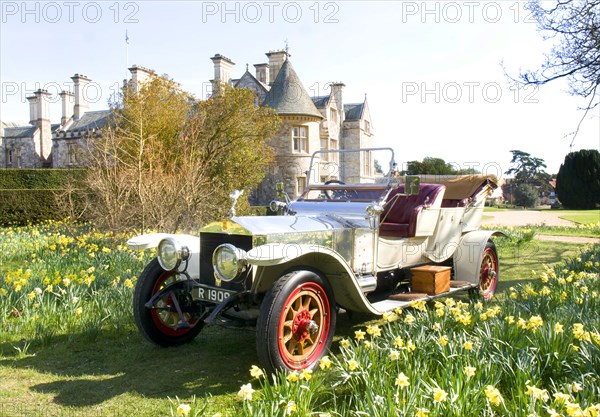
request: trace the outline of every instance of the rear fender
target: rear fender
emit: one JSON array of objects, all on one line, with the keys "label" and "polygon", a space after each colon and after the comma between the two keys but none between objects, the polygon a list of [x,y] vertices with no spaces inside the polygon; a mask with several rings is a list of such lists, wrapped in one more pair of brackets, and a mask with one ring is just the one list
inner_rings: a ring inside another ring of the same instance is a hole
[{"label": "rear fender", "polygon": [[455,279],[469,282],[475,284],[479,284],[481,260],[488,240],[493,236],[504,236],[502,232],[490,230],[479,230],[467,233],[462,236],[453,257],[455,272]]},{"label": "rear fender", "polygon": [[269,290],[277,279],[288,271],[296,269],[309,269],[318,271],[325,275],[333,290],[336,304],[350,310],[379,314],[371,305],[363,293],[353,272],[344,259],[336,252],[328,248],[316,245],[284,244],[267,244],[251,249],[246,256],[249,264],[256,266],[256,272],[252,292],[257,293],[263,293]]}]

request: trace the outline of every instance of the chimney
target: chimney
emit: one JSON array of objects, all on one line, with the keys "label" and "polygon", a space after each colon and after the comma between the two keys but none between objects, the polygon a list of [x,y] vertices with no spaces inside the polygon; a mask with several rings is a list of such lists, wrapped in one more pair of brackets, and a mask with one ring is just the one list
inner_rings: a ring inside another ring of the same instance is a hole
[{"label": "chimney", "polygon": [[344,121],[345,115],[343,104],[343,96],[342,91],[345,86],[342,82],[332,82],[330,85],[331,93],[335,99],[338,110],[338,118],[340,123]]},{"label": "chimney", "polygon": [[83,115],[83,114],[89,110],[89,105],[87,101],[86,90],[87,85],[89,84],[91,80],[83,75],[75,74],[72,78],[74,85],[74,107],[73,116],[74,120],[79,120]]},{"label": "chimney", "polygon": [[288,55],[287,51],[283,50],[276,51],[271,51],[265,54],[269,59],[269,65],[268,63],[269,71],[269,75],[270,85],[274,82],[281,67],[285,61],[287,59]]},{"label": "chimney", "polygon": [[68,121],[73,117],[74,105],[74,94],[70,92],[66,91],[62,91],[59,95],[61,99],[62,109],[62,115],[60,125],[65,126]]},{"label": "chimney", "polygon": [[38,116],[38,96],[34,95],[26,98],[29,102],[30,112],[30,119],[29,123],[35,126],[37,122]]},{"label": "chimney", "polygon": [[39,89],[34,92],[34,96],[27,99],[30,101],[30,113],[33,107],[35,107],[35,111],[31,115],[32,120],[29,122],[39,128],[39,143],[34,144],[41,158],[45,159],[49,158],[52,142],[51,125],[49,113],[49,99],[51,95],[45,90]]},{"label": "chimney", "polygon": [[266,85],[268,85],[270,80],[269,75],[269,66],[266,62],[261,64],[256,64],[254,65],[256,73],[256,76],[257,80]]},{"label": "chimney", "polygon": [[129,70],[131,73],[131,80],[130,85],[135,93],[139,92],[143,84],[155,76],[155,72],[151,70],[137,65],[133,65]]},{"label": "chimney", "polygon": [[229,83],[231,79],[232,70],[235,64],[232,60],[220,54],[216,54],[214,57],[210,58],[214,64],[214,78],[210,81],[213,85],[213,94],[217,89],[219,84],[224,83]]}]

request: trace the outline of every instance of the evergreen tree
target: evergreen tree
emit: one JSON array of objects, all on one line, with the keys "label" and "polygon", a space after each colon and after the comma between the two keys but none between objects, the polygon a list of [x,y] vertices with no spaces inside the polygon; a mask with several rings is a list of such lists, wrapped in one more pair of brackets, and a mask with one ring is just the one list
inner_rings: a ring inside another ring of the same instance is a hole
[{"label": "evergreen tree", "polygon": [[566,157],[558,172],[556,189],[558,198],[565,207],[576,209],[594,209],[600,205],[600,153],[596,150],[580,150],[580,151],[569,153]]}]

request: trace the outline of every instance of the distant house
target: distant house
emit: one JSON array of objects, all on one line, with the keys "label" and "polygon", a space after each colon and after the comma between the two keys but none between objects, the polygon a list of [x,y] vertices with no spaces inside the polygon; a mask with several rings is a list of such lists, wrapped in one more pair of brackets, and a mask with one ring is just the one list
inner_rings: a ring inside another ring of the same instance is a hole
[{"label": "distant house", "polygon": [[[283,181],[287,193],[295,198],[303,191],[307,184],[306,172],[309,168],[311,154],[318,150],[356,149],[374,146],[374,138],[371,117],[366,97],[362,102],[345,104],[343,100],[343,82],[330,83],[331,93],[324,96],[310,97],[303,85],[290,60],[287,51],[273,51],[266,54],[269,62],[254,65],[255,74],[250,73],[247,66],[245,73],[238,79],[232,79],[231,75],[234,65],[233,61],[219,54],[211,58],[214,64],[214,77],[211,81],[215,87],[218,83],[227,83],[238,88],[249,88],[255,92],[257,104],[273,108],[282,119],[282,126],[271,142],[276,151],[276,160],[274,166],[261,185],[250,197],[253,204],[265,204],[274,197],[275,184]],[[374,160],[361,160],[357,156],[356,160],[345,160],[343,166],[344,172],[322,172],[320,180],[324,181],[352,177],[365,177],[374,176]]]},{"label": "distant house", "polygon": [[[296,198],[305,188],[308,180],[306,176],[312,153],[318,150],[355,149],[374,146],[374,136],[370,112],[366,97],[361,102],[345,103],[343,96],[344,83],[338,82],[330,83],[330,94],[311,98],[303,85],[291,62],[287,51],[279,50],[266,53],[269,62],[254,65],[254,74],[247,69],[238,80],[231,78],[235,63],[225,56],[217,54],[211,58],[214,67],[213,90],[221,83],[226,83],[235,87],[251,89],[256,95],[255,104],[273,108],[283,121],[282,126],[271,142],[276,152],[276,162],[262,184],[250,197],[253,204],[264,204],[274,198],[275,183],[284,182],[287,193]],[[50,94],[43,90],[36,91],[33,96],[28,98],[30,106],[30,124],[26,126],[3,125],[0,135],[0,145],[3,151],[0,160],[0,167],[29,168],[65,168],[86,166],[87,140],[99,136],[110,118],[110,110],[90,111],[85,92],[91,80],[84,75],[74,74],[73,79],[73,92],[64,91],[60,93],[62,112],[60,123],[51,124],[48,108]],[[375,161],[358,158],[343,160],[342,172],[322,171],[320,181],[353,177],[368,177],[374,175]],[[135,65],[130,68],[131,78],[127,83],[128,87],[136,89],[144,82],[154,76],[154,71]],[[331,155],[325,158],[335,158]]]}]

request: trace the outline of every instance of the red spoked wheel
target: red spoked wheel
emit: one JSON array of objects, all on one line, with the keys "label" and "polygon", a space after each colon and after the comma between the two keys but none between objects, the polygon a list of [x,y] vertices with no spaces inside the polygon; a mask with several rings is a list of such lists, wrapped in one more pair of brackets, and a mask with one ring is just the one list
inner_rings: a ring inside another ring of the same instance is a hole
[{"label": "red spoked wheel", "polygon": [[499,267],[497,251],[494,244],[490,239],[487,243],[482,256],[480,268],[480,274],[479,285],[480,295],[486,300],[491,299],[494,295],[499,278]]},{"label": "red spoked wheel", "polygon": [[147,308],[146,303],[156,294],[168,285],[180,279],[178,274],[171,272],[163,271],[156,259],[149,263],[139,278],[135,288],[133,304],[135,321],[141,333],[150,341],[161,346],[171,346],[183,344],[193,340],[202,329],[204,322],[195,316],[185,311],[185,299],[180,297],[176,299],[183,314],[187,326],[181,326],[179,314],[176,309],[174,293],[167,294],[155,301],[152,308]]},{"label": "red spoked wheel", "polygon": [[336,316],[332,292],[327,282],[318,275],[310,271],[295,271],[280,278],[266,296],[261,307],[261,311],[257,324],[257,352],[263,366],[270,371],[274,371],[278,369],[291,370],[297,370],[314,367],[325,353],[332,340],[335,328]]}]

